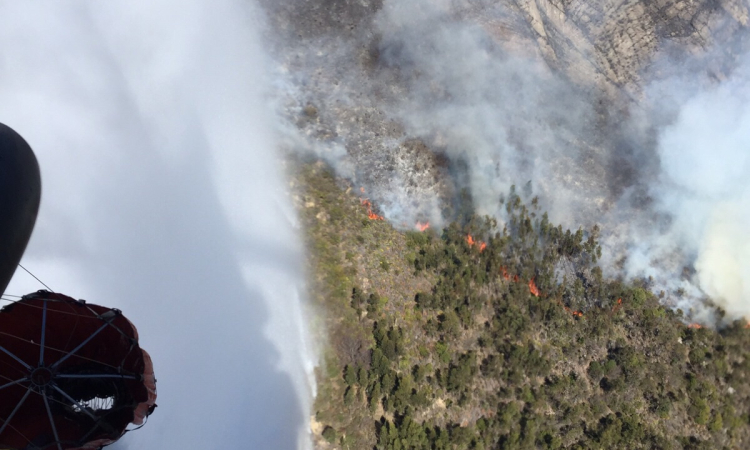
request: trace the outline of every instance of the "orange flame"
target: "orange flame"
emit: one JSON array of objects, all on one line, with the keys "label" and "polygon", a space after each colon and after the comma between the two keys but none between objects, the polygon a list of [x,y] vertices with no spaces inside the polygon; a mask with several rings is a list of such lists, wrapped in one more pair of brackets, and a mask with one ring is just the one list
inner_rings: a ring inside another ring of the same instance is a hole
[{"label": "orange flame", "polygon": [[367,208],[367,210],[368,216],[370,220],[384,220],[383,216],[378,215],[373,212],[372,209],[372,205],[369,199],[360,199],[361,204]]},{"label": "orange flame", "polygon": [[613,308],[612,312],[614,313],[615,312],[621,308],[622,304],[622,299],[620,298],[618,298],[617,303]]},{"label": "orange flame", "polygon": [[697,323],[693,323],[686,326],[690,329],[699,329],[703,328],[703,326]]},{"label": "orange flame", "polygon": [[533,278],[529,281],[528,285],[530,293],[535,296],[538,297],[540,296],[540,293],[535,283],[534,278]]},{"label": "orange flame", "polygon": [[423,232],[430,227],[429,221],[423,224],[419,221],[416,224],[416,228],[421,232]]},{"label": "orange flame", "polygon": [[504,279],[506,280],[510,280],[511,278],[505,266],[502,266],[501,268],[501,272]]},{"label": "orange flame", "polygon": [[519,276],[517,274],[513,276],[513,281],[515,282],[519,282],[520,280]]},{"label": "orange flame", "polygon": [[561,300],[559,298],[555,300],[557,304],[561,306],[565,311],[571,314],[575,317],[582,318],[584,318],[584,315],[582,311],[577,310],[575,311],[563,304]]},{"label": "orange flame", "polygon": [[475,241],[473,237],[469,234],[467,234],[466,241],[470,248],[471,247],[475,244],[477,244],[479,249],[480,254],[486,247],[486,243],[482,241]]}]

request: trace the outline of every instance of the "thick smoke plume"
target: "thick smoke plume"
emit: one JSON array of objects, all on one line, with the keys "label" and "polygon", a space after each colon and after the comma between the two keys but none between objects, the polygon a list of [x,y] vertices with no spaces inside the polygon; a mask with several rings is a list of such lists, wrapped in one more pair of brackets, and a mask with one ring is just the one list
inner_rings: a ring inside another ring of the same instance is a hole
[{"label": "thick smoke plume", "polygon": [[746,235],[750,227],[750,115],[748,104],[750,89],[748,65],[741,65],[725,81],[709,83],[695,81],[682,85],[688,95],[680,104],[674,121],[659,130],[657,147],[661,170],[659,177],[651,186],[657,209],[666,212],[673,219],[668,233],[671,244],[682,250],[694,264],[695,274],[690,281],[726,311],[731,320],[741,317],[750,318],[750,249]]},{"label": "thick smoke plume", "polygon": [[478,213],[501,216],[502,206],[500,201],[514,183],[520,186],[531,181],[536,193],[541,195],[554,218],[568,222],[581,219],[581,213],[590,209],[591,195],[600,195],[601,185],[582,185],[581,181],[597,183],[594,174],[587,174],[578,164],[586,158],[586,142],[582,139],[593,134],[594,111],[586,96],[571,83],[556,75],[541,61],[528,56],[513,54],[499,46],[480,25],[457,20],[448,2],[387,2],[376,19],[376,26],[382,36],[380,57],[384,65],[396,71],[403,84],[402,97],[385,107],[406,124],[407,132],[428,142],[431,148],[447,155],[466,169],[465,185],[469,188]]},{"label": "thick smoke plume", "polygon": [[[660,60],[672,44],[698,47],[699,36],[659,47],[656,37],[642,49],[654,61],[645,68],[665,67],[674,72],[686,67],[702,76],[701,81],[614,70],[593,45],[579,54],[553,46],[568,37],[584,43],[586,28],[563,37],[566,19],[552,8],[537,9],[534,2],[515,2],[515,7],[496,2],[414,0],[407,2],[386,0],[333,11],[319,20],[315,10],[299,7],[288,19],[299,32],[282,44],[282,65],[290,83],[287,112],[309,143],[296,146],[312,148],[357,184],[363,185],[376,205],[395,226],[408,228],[426,217],[437,226],[453,219],[467,196],[477,212],[503,218],[502,200],[512,185],[538,199],[552,220],[572,228],[601,225],[604,247],[603,269],[609,276],[643,280],[657,292],[664,290],[664,303],[684,310],[693,319],[714,324],[715,318],[707,304],[721,305],[730,320],[750,314],[750,286],[744,281],[750,273],[750,258],[741,233],[748,229],[748,132],[746,68],[724,63],[721,56],[704,59],[722,67],[701,67],[686,50],[679,65]],[[707,31],[720,35],[721,24],[746,20],[732,9],[733,18],[708,19]],[[702,75],[720,70],[732,75],[720,82]],[[308,23],[327,24],[332,17],[343,24],[309,29]],[[590,72],[575,61],[598,67],[601,73]],[[607,51],[634,52],[623,45]],[[621,53],[626,60],[646,57]],[[587,26],[608,30],[607,23]],[[314,18],[306,23],[300,10]],[[664,23],[664,30],[680,24]]]}]

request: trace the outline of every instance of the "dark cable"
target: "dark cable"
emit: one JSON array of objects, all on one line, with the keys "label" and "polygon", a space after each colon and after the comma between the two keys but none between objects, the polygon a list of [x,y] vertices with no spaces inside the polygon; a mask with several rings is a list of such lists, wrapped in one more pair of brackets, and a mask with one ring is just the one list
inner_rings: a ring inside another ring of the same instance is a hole
[{"label": "dark cable", "polygon": [[51,292],[55,292],[54,291],[37,277],[27,269],[19,263],[18,266],[20,267],[30,275],[38,281]]}]

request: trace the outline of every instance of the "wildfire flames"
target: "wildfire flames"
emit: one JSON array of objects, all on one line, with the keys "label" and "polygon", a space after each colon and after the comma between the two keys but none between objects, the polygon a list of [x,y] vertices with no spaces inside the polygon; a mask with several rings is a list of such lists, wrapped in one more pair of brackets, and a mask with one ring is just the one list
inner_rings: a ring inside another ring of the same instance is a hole
[{"label": "wildfire flames", "polygon": [[573,310],[565,305],[564,305],[560,299],[556,299],[556,302],[567,312],[571,314],[575,317],[582,318],[584,317],[582,311],[577,310]]},{"label": "wildfire flames", "polygon": [[430,226],[429,222],[427,222],[423,224],[419,221],[418,221],[415,226],[418,231],[423,232],[429,228]]},{"label": "wildfire flames", "polygon": [[504,267],[501,267],[501,273],[504,279],[509,281],[511,278],[508,272],[506,267],[502,266]]},{"label": "wildfire flames", "polygon": [[528,285],[530,293],[536,297],[539,297],[540,295],[539,289],[537,287],[535,283],[534,278],[533,278],[529,281]]},{"label": "wildfire flames", "polygon": [[[360,198],[361,203],[367,210],[369,220],[384,220],[384,217],[373,212],[371,200],[365,198]],[[486,249],[487,245],[485,242],[475,240],[470,234],[466,234],[466,241],[469,247],[476,245],[480,253]],[[520,282],[520,278],[518,274],[514,274],[512,278],[506,266],[500,266],[500,273],[503,279],[508,281],[512,281],[516,283]],[[560,299],[555,299],[556,303],[562,307],[567,312],[578,318],[584,318],[583,311],[574,310],[563,304]],[[536,297],[543,297],[533,278],[528,281],[528,287],[530,294]],[[430,228],[429,222],[422,223],[421,221],[417,221],[415,227],[418,231],[423,232]],[[622,308],[622,298],[618,298],[612,310],[612,314]],[[690,329],[700,329],[704,327],[697,323],[692,323],[686,326]],[[365,194],[365,187],[360,187],[360,193]],[[750,321],[745,326],[745,328],[750,328]]]},{"label": "wildfire flames", "polygon": [[[536,297],[542,297],[541,293],[535,282],[535,278],[531,278],[528,283],[528,286],[530,294]],[[575,311],[564,305],[560,299],[555,299],[555,302],[563,308],[567,312],[575,317],[583,318],[584,316],[582,311],[575,310]],[[500,272],[503,278],[504,279],[510,281],[511,277],[505,265],[500,267]],[[521,281],[519,275],[515,274],[512,278],[512,281],[517,283]],[[618,300],[618,304],[621,304],[621,300],[622,299]]]},{"label": "wildfire flames", "polygon": [[482,241],[475,241],[471,235],[467,233],[466,241],[469,246],[469,247],[473,247],[476,243],[477,245],[481,254],[486,247],[486,243]]},{"label": "wildfire flames", "polygon": [[561,300],[556,298],[556,302],[567,312],[571,314],[575,317],[583,318],[584,316],[582,312],[583,311],[575,310],[575,311],[563,304]]},{"label": "wildfire flames", "polygon": [[367,208],[368,216],[370,220],[384,220],[383,216],[382,216],[375,214],[372,210],[372,205],[369,199],[360,199],[361,204]]},{"label": "wildfire flames", "polygon": [[[583,312],[579,310],[573,310],[567,306],[559,298],[555,298],[555,302],[571,315],[578,318],[584,318]],[[512,281],[516,283],[520,282],[520,277],[516,274],[511,277],[506,266],[500,266],[500,274],[505,281]],[[531,278],[528,282],[529,293],[535,297],[544,297],[535,283],[535,278]],[[622,298],[618,298],[612,310],[612,314],[622,308],[623,302]],[[697,323],[692,323],[686,326],[690,329],[700,329],[704,327]],[[475,242],[468,234],[467,241],[471,247]],[[750,328],[750,322],[748,322],[744,328]]]},{"label": "wildfire flames", "polygon": [[[374,213],[372,209],[372,205],[369,199],[365,198],[360,198],[361,203],[367,210],[369,220],[384,220],[384,217]],[[364,187],[360,187],[360,191],[363,195],[365,192]]]}]

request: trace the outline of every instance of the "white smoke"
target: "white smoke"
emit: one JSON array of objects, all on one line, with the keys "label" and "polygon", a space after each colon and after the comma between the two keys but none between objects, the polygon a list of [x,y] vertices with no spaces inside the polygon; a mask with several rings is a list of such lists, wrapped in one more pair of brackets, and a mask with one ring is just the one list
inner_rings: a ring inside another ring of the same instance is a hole
[{"label": "white smoke", "polygon": [[[462,188],[468,188],[478,213],[500,215],[502,199],[513,185],[524,185],[530,181],[554,219],[573,222],[601,206],[607,193],[604,172],[594,162],[603,159],[580,136],[590,135],[597,121],[587,94],[555,74],[540,60],[510,51],[493,39],[482,25],[456,16],[456,2],[418,0],[406,2],[385,1],[380,9],[360,18],[356,36],[323,35],[300,41],[295,33],[281,44],[283,87],[290,101],[286,111],[301,133],[288,129],[289,146],[326,159],[343,176],[366,187],[367,193],[394,225],[411,227],[418,220],[429,219],[436,227],[455,218],[455,210],[449,208]],[[317,16],[304,20],[300,11],[282,26],[303,28],[319,22]],[[452,175],[422,148],[453,160]],[[309,100],[317,110],[314,120],[307,116],[304,107]],[[286,8],[305,11],[302,5],[292,2]],[[585,171],[598,171],[583,183]]]},{"label": "white smoke", "polygon": [[544,200],[554,219],[569,222],[581,218],[580,212],[592,201],[590,187],[571,181],[581,169],[578,164],[584,157],[586,149],[579,138],[589,133],[594,118],[593,109],[582,92],[550,71],[542,61],[509,53],[489,36],[486,29],[469,21],[457,21],[450,2],[413,1],[409,2],[386,2],[376,18],[377,30],[382,34],[381,57],[384,64],[393,66],[404,83],[403,99],[395,101],[388,109],[405,123],[410,134],[420,137],[467,168],[467,184],[478,213],[502,216],[500,200],[514,183],[519,186],[531,181],[535,190]]},{"label": "white smoke", "polygon": [[[158,379],[159,407],[145,428],[124,437],[115,447],[148,449],[237,448],[310,449],[309,416],[312,389],[310,377],[316,357],[305,326],[303,254],[277,155],[276,121],[268,101],[268,61],[260,36],[261,16],[251,3],[231,0],[207,2],[145,1],[72,3],[0,1],[0,119],[25,137],[37,154],[42,172],[43,194],[37,226],[22,262],[52,288],[78,298],[119,308],[138,326],[142,344],[152,355]],[[23,272],[17,272],[7,292],[15,295],[40,289],[40,285]]]},{"label": "white smoke", "polygon": [[[339,10],[341,20],[351,20],[357,33],[349,34],[345,25],[308,31],[319,19],[291,19],[306,37],[297,42],[285,41],[286,62],[298,100],[297,118],[305,101],[312,101],[321,112],[315,125],[297,124],[312,140],[346,152],[318,153],[338,168],[346,160],[346,176],[364,185],[377,206],[395,226],[409,225],[426,216],[437,225],[455,217],[448,204],[457,202],[459,189],[466,187],[477,213],[503,217],[501,200],[512,185],[523,186],[528,182],[552,220],[572,228],[601,224],[606,252],[601,262],[608,276],[647,279],[656,291],[665,290],[664,302],[708,323],[715,321],[706,296],[725,309],[730,319],[747,315],[749,257],[741,232],[748,228],[748,171],[747,70],[740,68],[721,83],[680,76],[649,84],[650,72],[642,75],[643,97],[628,97],[640,89],[629,86],[617,96],[581,71],[576,80],[591,83],[583,86],[568,81],[559,68],[550,68],[542,59],[535,42],[540,24],[530,24],[513,8],[490,2],[443,0],[385,1],[354,19]],[[420,170],[402,142],[417,138],[451,160],[450,177],[456,189],[414,174]],[[699,72],[701,61],[721,61],[722,56],[692,60],[688,51],[678,67],[687,73]],[[390,134],[381,124],[394,118],[404,129]],[[595,61],[597,56],[583,52],[575,57]],[[316,132],[329,137],[316,140]]]},{"label": "white smoke", "polygon": [[655,209],[668,213],[672,218],[672,224],[667,232],[671,244],[685,254],[688,263],[694,261],[695,275],[691,281],[727,312],[729,319],[750,318],[750,251],[746,234],[750,229],[750,109],[747,105],[750,98],[750,87],[747,66],[741,66],[726,80],[707,85],[696,81],[687,85],[679,83],[689,93],[681,103],[675,120],[659,131],[657,147],[661,170],[659,178],[651,187],[656,202]]}]

